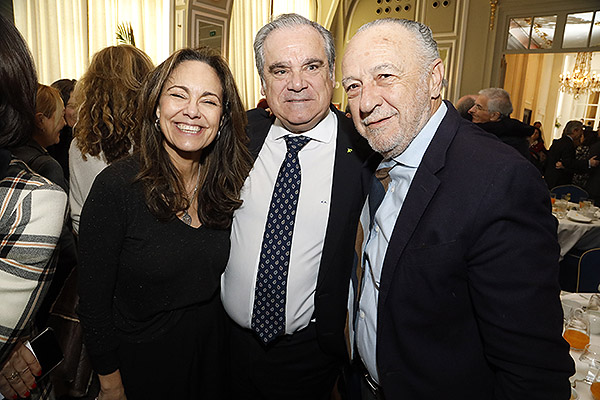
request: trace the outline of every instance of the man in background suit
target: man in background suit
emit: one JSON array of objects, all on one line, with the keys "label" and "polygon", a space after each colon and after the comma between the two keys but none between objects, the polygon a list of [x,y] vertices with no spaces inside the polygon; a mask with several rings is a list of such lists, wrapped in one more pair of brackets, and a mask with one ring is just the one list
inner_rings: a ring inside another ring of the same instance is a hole
[{"label": "man in background suit", "polygon": [[526,124],[518,120],[510,118],[513,108],[509,93],[503,89],[499,88],[488,88],[480,91],[474,104],[469,111],[472,118],[472,122],[476,123],[480,128],[497,136],[500,140],[514,148],[527,159],[531,158],[529,150],[529,142],[528,138],[534,133],[534,127]]},{"label": "man in background suit", "polygon": [[[286,14],[264,26],[257,34],[254,44],[257,68],[262,82],[261,90],[273,115],[260,108],[248,112],[250,147],[256,159],[242,190],[243,205],[235,213],[232,227],[230,260],[222,278],[222,297],[225,308],[233,323],[231,337],[232,399],[328,399],[347,355],[344,332],[350,275],[353,263],[354,239],[363,198],[359,187],[361,166],[370,151],[366,142],[355,130],[351,120],[330,105],[334,84],[334,67],[335,53],[332,36],[325,28],[296,14]],[[300,175],[302,180],[281,191],[278,171],[289,167],[293,170],[282,174],[291,179]],[[296,200],[276,197],[295,192],[298,196]],[[302,147],[299,151],[291,153],[290,146]],[[264,272],[274,262],[278,268]],[[301,145],[289,143],[297,139],[302,141]],[[286,221],[291,221],[293,226],[285,228]]]},{"label": "man in background suit", "polygon": [[[559,248],[547,190],[535,166],[494,137],[461,118],[449,102],[441,101],[444,67],[429,28],[415,21],[386,19],[367,24],[349,41],[343,61],[343,85],[347,93],[354,124],[380,155],[367,161],[371,171],[362,181],[374,189],[392,178],[377,209],[375,190],[371,190],[360,220],[366,236],[361,250],[364,271],[356,324],[357,349],[366,372],[363,387],[363,399],[557,399],[568,399],[570,390],[569,377],[574,371],[568,344],[562,339],[562,311],[559,298],[558,271]],[[376,168],[379,179],[370,178]]]},{"label": "man in background suit", "polygon": [[578,172],[582,173],[589,172],[589,168],[596,167],[600,163],[595,156],[587,160],[580,160],[576,159],[576,148],[583,133],[583,125],[580,121],[572,120],[566,124],[561,138],[554,140],[548,152],[546,169],[544,176],[549,189],[562,185],[571,184],[574,173]]}]

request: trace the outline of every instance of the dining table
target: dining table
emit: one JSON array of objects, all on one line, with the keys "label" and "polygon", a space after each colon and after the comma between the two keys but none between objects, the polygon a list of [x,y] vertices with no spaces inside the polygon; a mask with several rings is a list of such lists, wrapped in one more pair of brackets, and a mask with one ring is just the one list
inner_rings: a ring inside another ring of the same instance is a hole
[{"label": "dining table", "polygon": [[[588,374],[589,365],[579,359],[584,351],[571,348],[570,353],[575,363],[576,368],[576,372],[570,379],[572,386],[573,386],[571,399],[584,400],[595,400],[590,391],[590,384],[584,383],[583,378]],[[574,308],[581,308],[585,310],[592,295],[591,293],[572,293],[563,291],[561,294],[561,301],[563,305],[564,316],[568,316]],[[590,344],[600,344],[600,332],[590,334]]]},{"label": "dining table", "polygon": [[[558,240],[560,247],[560,260],[562,260],[568,252],[574,248],[582,250],[586,250],[600,247],[600,220],[596,216],[588,219],[582,218],[577,218],[580,214],[572,214],[578,210],[578,205],[574,203],[569,203],[568,207],[569,211],[566,215],[559,215],[555,212],[553,212],[558,221],[557,232]],[[596,215],[600,215],[598,212]]]}]

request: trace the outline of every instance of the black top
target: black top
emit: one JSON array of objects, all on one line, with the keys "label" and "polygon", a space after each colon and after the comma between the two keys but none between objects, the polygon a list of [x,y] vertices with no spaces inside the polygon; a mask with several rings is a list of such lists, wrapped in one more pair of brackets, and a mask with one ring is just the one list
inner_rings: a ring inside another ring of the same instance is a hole
[{"label": "black top", "polygon": [[59,163],[62,168],[65,178],[68,183],[69,179],[69,169],[68,154],[70,146],[72,139],[72,134],[73,128],[67,125],[60,131],[60,139],[59,143],[49,146],[46,149],[50,155]]},{"label": "black top", "polygon": [[504,117],[497,121],[491,121],[484,123],[475,124],[484,130],[497,136],[500,140],[514,148],[527,159],[530,159],[528,137],[534,133],[534,127],[523,123],[520,121],[508,117]]},{"label": "black top", "polygon": [[120,368],[116,350],[121,342],[139,343],[153,341],[176,324],[188,308],[212,301],[219,288],[221,275],[227,263],[229,251],[229,230],[217,230],[204,227],[194,228],[175,218],[168,221],[161,221],[151,214],[145,203],[141,184],[133,181],[140,167],[137,156],[132,156],[111,165],[101,172],[95,180],[81,214],[80,231],[79,312],[84,329],[87,348],[97,373],[106,374]]},{"label": "black top", "polygon": [[32,170],[50,180],[58,185],[68,194],[69,190],[68,181],[64,176],[63,170],[59,163],[39,144],[33,139],[31,139],[24,145],[11,150],[15,157],[25,162]]},{"label": "black top", "polygon": [[[546,168],[544,177],[549,188],[550,189],[560,185],[572,184],[573,173],[582,173],[589,172],[588,160],[578,160],[576,157],[576,148],[573,139],[567,135],[564,135],[560,138],[554,140],[548,152],[547,159]],[[557,169],[555,166],[558,161],[562,162],[563,168]]]}]

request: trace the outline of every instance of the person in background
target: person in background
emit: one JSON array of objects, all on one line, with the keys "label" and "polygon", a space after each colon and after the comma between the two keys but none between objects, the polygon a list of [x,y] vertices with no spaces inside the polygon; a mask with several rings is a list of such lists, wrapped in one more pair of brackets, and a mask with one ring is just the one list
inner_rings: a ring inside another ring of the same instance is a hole
[{"label": "person in background", "polygon": [[545,146],[541,132],[539,128],[534,127],[534,132],[529,138],[529,150],[531,159],[535,166],[539,169],[541,174],[544,173],[547,155],[547,150]]},{"label": "person in background", "polygon": [[472,122],[476,123],[482,129],[495,135],[505,143],[514,148],[526,159],[530,159],[529,146],[528,138],[533,134],[534,128],[515,119],[510,118],[513,108],[508,92],[500,88],[488,88],[480,91],[474,105],[469,111],[472,117]]},{"label": "person in background", "polygon": [[573,174],[577,172],[584,173],[589,172],[590,168],[597,167],[600,163],[597,156],[593,156],[587,160],[576,160],[576,145],[583,134],[583,124],[579,121],[573,120],[566,123],[561,139],[554,140],[548,152],[546,167],[544,177],[549,189],[562,185],[572,184]]},{"label": "person in background", "polygon": [[[597,138],[596,132],[589,128],[584,127],[583,134],[579,139],[579,143],[576,147],[576,160],[582,160],[587,161],[591,157],[590,150],[591,146],[598,141],[598,136]],[[582,188],[586,187],[590,174],[589,168],[586,172],[581,173],[575,172],[573,175],[572,184],[576,185]]]},{"label": "person in background", "polygon": [[371,151],[344,114],[331,105],[334,82],[335,49],[331,33],[320,25],[296,14],[285,14],[259,29],[254,42],[256,64],[261,80],[261,91],[268,103],[271,114],[260,108],[248,111],[250,148],[255,159],[254,167],[245,182],[242,196],[243,206],[234,215],[231,237],[231,254],[222,281],[222,300],[233,325],[230,346],[232,372],[230,377],[233,399],[329,399],[344,362],[348,357],[344,334],[356,225],[361,201],[359,174],[362,163]]},{"label": "person in background", "polygon": [[464,95],[458,100],[456,104],[456,108],[459,113],[461,117],[469,121],[472,121],[472,115],[468,112],[474,105],[478,95]]},{"label": "person in background", "polygon": [[360,28],[347,45],[342,65],[343,81],[356,128],[379,154],[367,160],[363,181],[371,184],[360,220],[364,236],[360,253],[364,272],[357,315],[356,336],[357,350],[364,366],[363,400],[378,399],[520,399],[567,400],[574,367],[567,342],[562,338],[563,319],[559,296],[558,273],[559,247],[547,189],[534,165],[495,138],[462,118],[449,102],[441,100],[444,67],[430,28],[416,21],[381,18]]},{"label": "person in background", "polygon": [[[38,84],[36,103],[35,128],[31,139],[24,145],[13,148],[12,151],[15,156],[26,163],[33,171],[43,176],[58,185],[68,194],[69,188],[60,165],[54,158],[49,155],[46,149],[50,145],[58,143],[60,139],[60,132],[65,125],[63,101],[58,90],[49,86]],[[36,318],[36,323],[41,328],[45,327],[50,308],[63,286],[66,279],[77,263],[77,251],[74,237],[69,226],[65,223],[59,241],[59,251],[56,269],[51,285]]]},{"label": "person in background", "polygon": [[[594,206],[600,206],[600,168],[592,168],[586,185],[584,188],[588,193],[590,197],[594,202]],[[590,146],[589,156],[598,158],[600,155],[600,141],[596,141],[595,143]],[[596,130],[596,136],[599,134]]]},{"label": "person in background", "polygon": [[57,160],[56,160],[48,154],[47,147],[58,143],[60,139],[60,133],[65,125],[64,112],[65,108],[62,99],[58,90],[49,86],[38,84],[36,100],[36,119],[35,128],[31,139],[27,144],[17,147],[12,150],[14,155],[18,158],[22,160],[37,173],[49,179],[60,186],[67,194],[69,190],[68,183],[65,178],[61,167]]},{"label": "person in background", "polygon": [[74,129],[74,138],[69,149],[70,187],[69,200],[73,229],[77,234],[81,210],[94,180],[98,173],[108,165],[129,155],[138,139],[134,135],[137,125],[135,114],[138,108],[137,96],[144,78],[153,68],[150,58],[142,51],[131,45],[109,46],[95,54],[87,70],[75,87],[75,103],[79,105],[78,121]]},{"label": "person in background", "polygon": [[82,212],[80,225],[79,314],[84,329],[86,346],[101,384],[100,400],[125,399],[221,399],[227,390],[223,378],[225,358],[225,316],[219,296],[220,276],[228,260],[230,227],[233,211],[241,205],[240,190],[251,166],[251,158],[246,146],[246,116],[231,73],[224,59],[208,47],[178,50],[149,74],[140,92],[139,101],[140,151],[113,163],[99,174],[94,183]]},{"label": "person in background", "polygon": [[77,81],[73,79],[61,79],[52,83],[51,87],[58,89],[64,104],[65,110],[65,118],[66,124],[60,132],[60,139],[59,143],[51,145],[47,148],[48,153],[55,159],[58,161],[62,168],[66,180],[69,181],[68,151],[72,140],[72,134],[73,128],[77,120],[77,107],[75,103],[74,97],[72,94]]},{"label": "person in background", "polygon": [[54,271],[55,252],[66,211],[67,196],[59,186],[32,171],[24,162],[15,158],[9,149],[28,143],[36,125],[36,103],[37,79],[33,60],[25,41],[12,23],[0,15],[0,108],[0,202],[2,206],[0,217],[0,323],[0,394],[9,399],[20,398],[46,399],[51,397],[50,388],[42,381],[35,381],[41,373],[41,367],[33,355],[22,343],[35,335],[34,318],[51,282]]}]

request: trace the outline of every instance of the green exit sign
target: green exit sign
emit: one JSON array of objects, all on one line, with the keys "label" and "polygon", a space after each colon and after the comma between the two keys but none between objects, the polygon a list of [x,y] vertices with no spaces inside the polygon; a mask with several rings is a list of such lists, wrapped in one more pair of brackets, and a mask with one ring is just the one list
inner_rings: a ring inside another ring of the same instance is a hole
[{"label": "green exit sign", "polygon": [[217,34],[216,30],[213,30],[209,31],[209,37],[213,37],[216,36],[216,32]]}]

